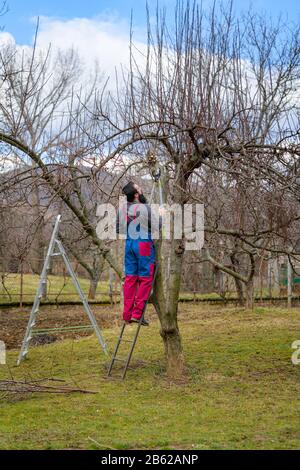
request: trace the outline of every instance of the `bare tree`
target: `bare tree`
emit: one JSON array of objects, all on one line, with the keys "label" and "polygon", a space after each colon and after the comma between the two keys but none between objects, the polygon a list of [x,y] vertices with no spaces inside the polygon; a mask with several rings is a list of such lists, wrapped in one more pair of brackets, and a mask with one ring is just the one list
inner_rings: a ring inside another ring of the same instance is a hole
[{"label": "bare tree", "polygon": [[[148,23],[148,45],[144,51],[137,51],[131,42],[130,70],[123,86],[109,101],[99,100],[94,111],[98,118],[107,122],[106,132],[99,137],[99,146],[108,142],[122,153],[127,152],[127,158],[144,160],[147,149],[155,152],[164,170],[164,183],[166,196],[169,202],[182,206],[190,200],[194,182],[201,173],[214,170],[224,174],[234,171],[237,176],[279,182],[292,192],[299,195],[299,186],[297,182],[299,153],[297,118],[297,103],[295,99],[295,89],[299,79],[299,26],[286,25],[280,20],[273,26],[266,18],[249,13],[240,19],[234,17],[231,5],[227,8],[214,4],[208,15],[195,3],[178,2],[173,23],[170,27],[165,10],[157,10],[155,26]],[[163,243],[157,250],[161,269],[157,276],[155,305],[161,324],[161,335],[164,341],[169,371],[180,374],[183,369],[183,354],[177,319],[178,302],[184,251],[184,240],[172,239],[168,257]],[[252,283],[255,266],[255,255],[250,240],[247,246],[243,241],[243,251],[250,259],[250,272],[246,275],[237,274],[243,282]]]},{"label": "bare tree", "polygon": [[[113,92],[99,91],[94,101],[89,98],[76,100],[73,92],[67,121],[59,131],[52,126],[51,136],[43,131],[43,144],[34,149],[24,132],[28,133],[28,124],[23,110],[15,132],[3,124],[0,140],[29,156],[50,188],[53,196],[59,198],[64,202],[99,252],[121,276],[121,272],[107,245],[97,238],[94,218],[84,198],[81,182],[87,177],[77,163],[88,164],[92,169],[88,180],[95,190],[108,197],[99,184],[98,176],[105,168],[138,167],[145,171],[147,150],[155,153],[163,172],[165,200],[181,207],[193,199],[195,185],[199,179],[214,173],[220,174],[222,183],[233,174],[240,188],[244,180],[248,183],[258,180],[263,184],[278,184],[299,200],[299,109],[295,91],[299,82],[299,26],[284,24],[281,18],[277,24],[272,24],[265,18],[250,12],[239,19],[235,18],[232,7],[214,4],[208,14],[195,3],[178,1],[173,22],[167,19],[166,11],[157,9],[154,27],[148,14],[148,42],[143,50],[137,50],[132,39],[129,70],[123,69],[117,80],[117,89]],[[157,248],[160,269],[156,279],[154,303],[161,325],[161,335],[164,342],[169,374],[181,374],[184,369],[184,359],[177,317],[178,303],[185,246],[185,239],[175,239],[173,234],[170,243],[160,242]],[[248,219],[231,227],[219,225],[207,226],[208,234],[231,236],[232,275],[250,285],[253,279],[257,250],[273,248],[263,246],[261,234],[274,228],[262,223],[254,232],[243,233],[249,223]],[[243,257],[248,257],[250,269],[245,273],[238,272],[236,257],[241,251]],[[247,204],[241,200],[241,216]],[[54,174],[50,161],[60,173]],[[211,210],[209,222],[214,218]],[[41,81],[36,81],[36,91]],[[214,184],[221,184],[218,177]]]},{"label": "bare tree", "polygon": [[[97,238],[95,227],[96,214],[95,208],[99,199],[99,194],[94,200],[92,192],[99,189],[99,181],[103,182],[103,175],[98,173],[90,185],[93,166],[102,158],[94,144],[86,137],[86,132],[93,126],[93,122],[87,110],[87,105],[92,99],[95,87],[100,80],[97,72],[84,80],[89,80],[88,86],[84,81],[78,56],[72,50],[64,52],[51,53],[50,49],[46,52],[39,51],[35,42],[32,52],[20,51],[14,46],[8,45],[1,50],[0,63],[3,78],[1,89],[3,96],[0,107],[1,142],[9,148],[12,165],[19,168],[5,184],[5,189],[26,180],[30,174],[31,204],[36,211],[37,233],[39,257],[42,261],[44,242],[43,231],[46,213],[50,205],[63,201],[66,207],[92,242],[100,258],[105,257],[121,277],[121,270],[111,256],[108,248]],[[40,187],[46,184],[48,191],[47,197],[49,204],[43,205],[40,198],[46,194],[40,191]],[[94,269],[89,267],[88,272]]]}]

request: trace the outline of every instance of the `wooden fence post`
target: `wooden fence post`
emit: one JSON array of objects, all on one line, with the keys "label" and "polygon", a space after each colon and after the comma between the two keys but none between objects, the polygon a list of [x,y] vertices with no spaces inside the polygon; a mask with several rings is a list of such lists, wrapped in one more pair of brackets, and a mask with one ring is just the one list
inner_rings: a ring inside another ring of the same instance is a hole
[{"label": "wooden fence post", "polygon": [[287,304],[288,308],[291,308],[292,306],[292,294],[293,276],[293,272],[292,265],[288,256],[287,257]]}]

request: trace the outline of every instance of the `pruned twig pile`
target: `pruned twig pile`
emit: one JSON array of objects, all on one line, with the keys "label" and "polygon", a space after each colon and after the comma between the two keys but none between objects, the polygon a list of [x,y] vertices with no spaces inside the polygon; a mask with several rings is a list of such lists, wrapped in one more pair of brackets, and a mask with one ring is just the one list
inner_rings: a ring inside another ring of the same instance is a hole
[{"label": "pruned twig pile", "polygon": [[27,381],[5,380],[0,380],[0,392],[21,393],[21,394],[28,393],[76,393],[74,392],[83,393],[98,393],[95,391],[82,389],[75,387],[71,387],[67,385],[57,385],[59,384],[51,385],[46,385],[41,383],[42,381],[65,382],[60,379],[43,379],[39,381]]}]

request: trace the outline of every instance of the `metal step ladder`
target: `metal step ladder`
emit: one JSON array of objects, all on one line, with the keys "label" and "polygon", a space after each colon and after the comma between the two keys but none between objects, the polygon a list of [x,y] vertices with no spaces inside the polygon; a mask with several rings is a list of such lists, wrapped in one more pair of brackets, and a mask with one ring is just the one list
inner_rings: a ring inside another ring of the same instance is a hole
[{"label": "metal step ladder", "polygon": [[59,226],[61,219],[61,215],[58,215],[56,219],[45,260],[36,294],[22,345],[17,362],[18,366],[28,353],[30,342],[34,334],[33,329],[35,325],[45,284],[47,283],[47,273],[50,267],[51,257],[60,256],[62,257],[76,289],[83,304],[85,310],[89,318],[91,325],[95,332],[98,340],[105,354],[108,355],[107,347],[104,339],[101,334],[99,327],[89,305],[85,295],[82,290],[75,273],[65,251],[61,241],[57,238]]},{"label": "metal step ladder", "polygon": [[[138,324],[137,322],[137,327],[134,335],[132,339],[123,338],[126,327],[133,324],[124,321],[121,328],[120,333],[113,356],[108,369],[107,377],[111,377],[112,375],[113,368],[116,362],[124,364],[124,368],[120,377],[124,380],[126,376],[127,370],[130,369],[130,363],[136,343],[137,341],[144,316],[150,298],[153,292],[153,289],[158,268],[158,264],[156,263],[152,282],[152,286],[151,291],[148,298],[145,303],[142,315]],[[131,343],[131,347],[127,356],[127,357],[117,358],[119,348],[122,342]]]}]

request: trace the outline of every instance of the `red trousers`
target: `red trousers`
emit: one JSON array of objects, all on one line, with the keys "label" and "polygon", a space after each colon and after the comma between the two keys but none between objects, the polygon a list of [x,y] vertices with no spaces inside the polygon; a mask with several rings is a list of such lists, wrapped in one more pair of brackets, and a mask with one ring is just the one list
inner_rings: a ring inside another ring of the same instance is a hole
[{"label": "red trousers", "polygon": [[153,241],[136,240],[126,239],[125,260],[125,273],[126,275],[124,285],[124,304],[123,319],[129,322],[131,318],[140,319],[143,313],[145,305],[151,292],[154,272],[154,268],[155,254]]}]

